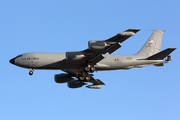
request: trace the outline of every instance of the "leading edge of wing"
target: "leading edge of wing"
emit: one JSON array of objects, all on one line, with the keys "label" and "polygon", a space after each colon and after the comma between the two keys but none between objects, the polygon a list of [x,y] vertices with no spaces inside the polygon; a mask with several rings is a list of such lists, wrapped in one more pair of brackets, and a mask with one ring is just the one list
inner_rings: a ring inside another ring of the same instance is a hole
[{"label": "leading edge of wing", "polygon": [[[119,33],[116,35],[106,40],[101,40],[99,41],[108,42],[113,42],[115,43],[110,46],[112,46],[118,43],[122,43],[123,42],[130,37],[135,35],[139,30],[140,32],[140,29],[129,29],[123,32]],[[92,52],[92,50],[88,49],[87,49],[82,52]],[[107,51],[103,49],[104,50],[100,50],[104,52],[101,54],[104,54],[108,52],[109,51]],[[106,48],[108,49],[111,47]],[[118,45],[114,46],[117,47],[117,46]],[[111,51],[110,55],[112,53]],[[119,48],[122,46],[118,47]],[[111,49],[113,49],[112,47]]]},{"label": "leading edge of wing", "polygon": [[135,35],[139,30],[140,32],[140,29],[129,29],[125,31],[117,34],[117,35],[110,38],[105,41],[115,42],[119,42],[122,43],[123,42],[130,37]]}]

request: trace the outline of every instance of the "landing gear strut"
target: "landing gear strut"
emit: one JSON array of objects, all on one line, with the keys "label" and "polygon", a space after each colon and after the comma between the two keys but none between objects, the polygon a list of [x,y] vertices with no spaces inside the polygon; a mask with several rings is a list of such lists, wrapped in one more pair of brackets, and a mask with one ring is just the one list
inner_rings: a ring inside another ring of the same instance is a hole
[{"label": "landing gear strut", "polygon": [[30,68],[29,75],[33,75],[33,70],[31,69]]}]

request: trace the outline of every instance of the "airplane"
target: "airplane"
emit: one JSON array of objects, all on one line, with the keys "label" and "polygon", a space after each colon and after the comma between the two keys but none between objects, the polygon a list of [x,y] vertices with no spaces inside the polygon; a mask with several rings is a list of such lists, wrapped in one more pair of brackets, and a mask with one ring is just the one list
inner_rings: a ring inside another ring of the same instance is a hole
[{"label": "airplane", "polygon": [[162,51],[161,50],[162,37],[164,30],[153,30],[153,32],[149,38],[140,51],[133,55],[117,55],[111,54],[122,46],[119,44],[123,42],[137,33],[141,29],[129,29],[125,31],[120,33],[119,33],[112,37],[106,40],[94,40],[88,42],[88,48],[82,51],[72,51],[64,53],[37,53],[39,52],[21,54],[14,58],[9,61],[11,63],[15,65],[20,67],[29,69],[29,75],[32,75],[34,69],[53,70],[61,70],[67,73],[63,73],[54,75],[54,79],[56,83],[67,83],[69,88],[78,88],[88,84],[89,81],[92,85],[85,86],[88,88],[99,89],[103,86],[100,85],[106,85],[100,80],[94,78],[92,73],[95,71],[116,70],[122,69],[141,68],[150,65],[158,66],[162,66],[166,63],[171,62],[171,57],[168,55],[177,48],[168,48]]}]

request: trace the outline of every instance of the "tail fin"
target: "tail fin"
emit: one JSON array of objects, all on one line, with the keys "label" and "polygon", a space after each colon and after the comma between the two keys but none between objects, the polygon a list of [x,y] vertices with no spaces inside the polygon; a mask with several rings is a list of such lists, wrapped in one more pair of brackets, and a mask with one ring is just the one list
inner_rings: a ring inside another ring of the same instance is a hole
[{"label": "tail fin", "polygon": [[147,58],[149,60],[162,60],[177,48],[169,48],[167,49],[162,51]]},{"label": "tail fin", "polygon": [[148,57],[157,53],[160,52],[161,48],[162,38],[164,30],[154,30],[154,31],[145,44],[139,52],[134,55],[136,55],[146,57]]}]

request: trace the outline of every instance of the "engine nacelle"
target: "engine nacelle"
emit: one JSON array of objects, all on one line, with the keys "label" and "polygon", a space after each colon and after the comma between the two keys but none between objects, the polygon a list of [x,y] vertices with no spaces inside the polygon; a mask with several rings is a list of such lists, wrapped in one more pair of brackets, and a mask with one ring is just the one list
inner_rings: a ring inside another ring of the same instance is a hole
[{"label": "engine nacelle", "polygon": [[89,41],[88,44],[89,49],[100,50],[105,48],[108,44],[105,43],[107,42],[101,41],[95,40],[97,41]]},{"label": "engine nacelle", "polygon": [[58,74],[54,75],[54,79],[56,83],[63,83],[68,82],[73,79],[70,77],[72,76],[67,75],[69,74],[61,73],[63,74]]},{"label": "engine nacelle", "polygon": [[66,52],[66,60],[79,60],[85,57],[86,56],[82,53],[84,52],[77,51],[73,51],[71,52]]},{"label": "engine nacelle", "polygon": [[69,88],[78,88],[83,86],[84,84],[85,86],[85,83],[78,80],[72,80],[67,83],[67,84]]}]

